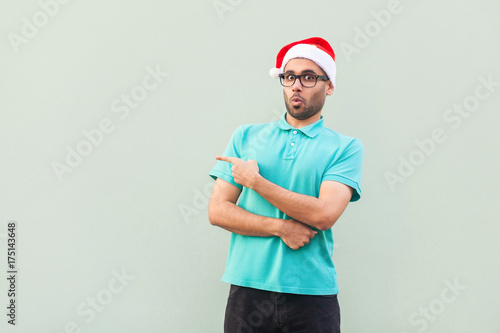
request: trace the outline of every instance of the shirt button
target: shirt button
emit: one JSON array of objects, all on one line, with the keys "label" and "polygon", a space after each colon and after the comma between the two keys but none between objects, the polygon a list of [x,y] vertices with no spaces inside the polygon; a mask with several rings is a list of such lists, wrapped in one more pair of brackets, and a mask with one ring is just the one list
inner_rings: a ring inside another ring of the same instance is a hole
[{"label": "shirt button", "polygon": [[292,147],[295,146],[295,143],[292,142],[291,145]]},{"label": "shirt button", "polygon": [[293,134],[297,134],[297,131],[295,130],[294,129]]}]

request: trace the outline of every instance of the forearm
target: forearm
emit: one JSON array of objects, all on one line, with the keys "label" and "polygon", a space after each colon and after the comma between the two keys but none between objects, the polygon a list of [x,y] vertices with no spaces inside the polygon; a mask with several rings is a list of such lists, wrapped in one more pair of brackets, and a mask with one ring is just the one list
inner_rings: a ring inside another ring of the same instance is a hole
[{"label": "forearm", "polygon": [[327,210],[326,203],[315,197],[294,192],[286,189],[269,181],[262,177],[259,177],[257,181],[252,185],[252,189],[258,193],[270,203],[284,213],[294,219],[321,230],[328,229],[331,225],[331,219],[326,212]]},{"label": "forearm", "polygon": [[332,227],[343,212],[352,198],[353,192],[353,188],[345,184],[334,181],[322,181],[319,191],[318,197],[298,193],[288,190],[269,181],[260,175],[258,165],[255,160],[244,161],[239,158],[231,157],[217,156],[216,159],[228,162],[233,164],[232,171],[233,178],[236,183],[253,190],[263,197],[271,204],[295,220],[299,221],[320,230],[327,230]]},{"label": "forearm", "polygon": [[209,204],[209,219],[211,224],[241,235],[252,236],[259,236],[264,237],[279,236],[282,225],[285,221],[281,219],[266,217],[251,213],[231,202],[227,201],[215,203]]}]

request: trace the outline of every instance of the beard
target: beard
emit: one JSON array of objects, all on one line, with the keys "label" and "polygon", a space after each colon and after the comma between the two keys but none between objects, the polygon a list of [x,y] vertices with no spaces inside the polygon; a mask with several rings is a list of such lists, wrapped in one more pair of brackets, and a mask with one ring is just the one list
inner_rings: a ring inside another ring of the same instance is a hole
[{"label": "beard", "polygon": [[[294,93],[289,99],[284,91],[285,105],[288,113],[292,117],[298,120],[304,120],[309,118],[321,112],[323,106],[325,102],[326,97],[324,92],[320,91],[311,97],[310,100],[305,100],[300,94]],[[292,101],[294,97],[298,97],[302,99],[301,105],[297,106],[293,106]]]}]

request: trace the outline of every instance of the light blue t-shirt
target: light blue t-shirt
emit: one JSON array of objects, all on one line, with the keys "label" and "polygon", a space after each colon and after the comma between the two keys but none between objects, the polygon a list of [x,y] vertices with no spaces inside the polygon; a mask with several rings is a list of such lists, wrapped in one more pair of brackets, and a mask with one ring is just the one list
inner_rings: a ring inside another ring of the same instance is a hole
[{"label": "light blue t-shirt", "polygon": [[[357,139],[343,135],[324,127],[323,116],[316,122],[300,129],[293,128],[286,120],[286,112],[280,120],[268,123],[242,125],[235,130],[223,155],[247,160],[252,159],[257,161],[260,174],[266,179],[288,190],[307,195],[318,197],[321,183],[327,179],[343,183],[354,189],[351,201],[360,199],[360,183],[363,154],[362,143]],[[317,295],[329,295],[338,293],[336,273],[332,258],[334,244],[332,230],[322,231],[312,228],[318,232],[309,244],[297,250],[292,250],[278,237],[266,237],[244,236],[232,232],[228,257],[222,281],[241,286],[286,293]],[[232,176],[231,163],[218,161],[209,174],[214,179],[220,178],[242,189],[237,205],[250,212],[263,216],[285,219],[292,219],[272,205],[255,191],[237,184]]]}]

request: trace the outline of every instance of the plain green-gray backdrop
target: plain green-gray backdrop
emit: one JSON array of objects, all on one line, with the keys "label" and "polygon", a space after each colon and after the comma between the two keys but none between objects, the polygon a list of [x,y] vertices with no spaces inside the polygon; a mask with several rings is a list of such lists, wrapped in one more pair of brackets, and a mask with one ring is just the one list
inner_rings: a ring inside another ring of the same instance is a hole
[{"label": "plain green-gray backdrop", "polygon": [[[267,75],[281,46],[300,39],[319,35],[330,41],[337,55],[337,88],[322,110],[327,127],[362,140],[365,150],[361,201],[351,204],[333,229],[336,242],[334,258],[339,278],[343,333],[500,333],[500,292],[498,195],[500,96],[499,2],[491,0],[272,1],[227,0],[159,1],[0,0],[0,250],[1,332],[59,333],[64,332],[144,332],[221,333],[228,286],[221,282],[230,234],[209,224],[207,217],[208,198],[213,181],[207,175],[236,127],[244,123],[275,121],[284,110],[281,86]],[[11,221],[17,221],[17,326],[7,324],[7,224]]]}]

